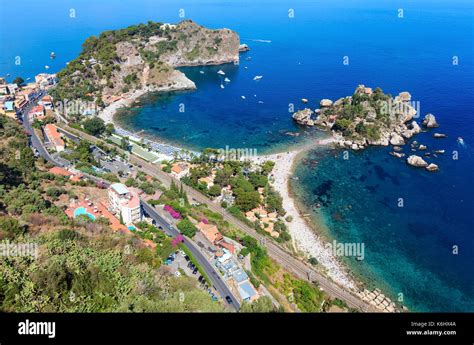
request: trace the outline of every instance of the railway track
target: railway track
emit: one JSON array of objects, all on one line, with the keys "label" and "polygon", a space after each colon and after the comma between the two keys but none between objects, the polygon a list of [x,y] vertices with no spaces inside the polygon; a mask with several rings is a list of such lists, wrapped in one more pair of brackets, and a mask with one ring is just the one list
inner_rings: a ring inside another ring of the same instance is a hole
[{"label": "railway track", "polygon": [[[321,273],[295,257],[287,251],[269,239],[261,235],[241,221],[230,214],[224,209],[210,200],[205,196],[187,185],[183,185],[184,189],[189,196],[198,202],[206,204],[210,210],[222,215],[224,219],[235,225],[243,232],[257,239],[260,243],[266,247],[269,256],[287,270],[291,272],[300,279],[303,279],[318,284],[320,288],[333,298],[338,298],[344,301],[350,307],[358,309],[365,312],[380,312],[380,310],[371,305],[352,292],[332,281]],[[129,158],[131,162],[139,166],[139,169],[154,177],[158,178],[168,188],[172,181],[179,184],[179,180],[165,173],[152,164],[149,163],[142,159],[130,154]],[[70,132],[94,143],[101,142],[106,145],[111,147],[113,146],[99,139],[65,125],[61,124],[62,127]],[[122,149],[117,150],[124,152]]]}]

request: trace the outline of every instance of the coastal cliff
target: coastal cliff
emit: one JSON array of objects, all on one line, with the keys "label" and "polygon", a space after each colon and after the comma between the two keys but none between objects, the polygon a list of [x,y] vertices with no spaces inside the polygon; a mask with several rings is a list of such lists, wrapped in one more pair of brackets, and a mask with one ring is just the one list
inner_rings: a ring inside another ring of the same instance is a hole
[{"label": "coastal cliff", "polygon": [[316,126],[323,129],[332,131],[338,145],[358,150],[370,145],[405,145],[405,140],[420,132],[420,127],[413,119],[418,112],[411,104],[411,95],[407,92],[402,92],[394,98],[384,93],[380,88],[372,89],[363,85],[359,85],[352,96],[341,98],[334,102],[327,99],[321,100],[319,109],[314,110],[306,108],[293,114],[293,118],[297,123],[307,126]]},{"label": "coastal cliff", "polygon": [[175,68],[183,66],[212,65],[227,63],[238,63],[240,40],[237,33],[228,29],[211,30],[203,27],[189,20],[185,20],[176,25],[150,22],[133,26],[123,29],[103,32],[98,36],[88,37],[82,46],[82,51],[76,59],[68,63],[67,67],[58,73],[59,83],[52,93],[56,100],[81,100],[94,101],[100,108],[113,102],[115,97],[123,97],[137,90],[158,91],[168,91],[196,89],[195,84]]}]

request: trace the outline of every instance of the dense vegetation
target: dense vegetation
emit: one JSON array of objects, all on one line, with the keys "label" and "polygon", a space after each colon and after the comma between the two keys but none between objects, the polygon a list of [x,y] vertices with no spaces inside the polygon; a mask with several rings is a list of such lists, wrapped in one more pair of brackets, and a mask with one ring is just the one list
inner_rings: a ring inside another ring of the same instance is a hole
[{"label": "dense vegetation", "polygon": [[46,167],[42,162],[35,163],[31,150],[27,146],[29,140],[17,123],[0,116],[0,240],[16,244],[28,243],[37,246],[34,252],[37,256],[5,256],[0,262],[0,310],[10,312],[45,312],[170,311],[174,312],[191,311],[223,311],[221,304],[212,301],[207,293],[198,288],[194,279],[185,277],[176,278],[170,275],[161,264],[170,253],[177,249],[172,246],[171,240],[155,229],[144,228],[141,235],[158,243],[155,251],[146,247],[140,237],[115,234],[101,218],[93,221],[86,217],[69,220],[62,209],[54,205],[54,201],[64,194],[75,197],[67,179],[41,171]]}]

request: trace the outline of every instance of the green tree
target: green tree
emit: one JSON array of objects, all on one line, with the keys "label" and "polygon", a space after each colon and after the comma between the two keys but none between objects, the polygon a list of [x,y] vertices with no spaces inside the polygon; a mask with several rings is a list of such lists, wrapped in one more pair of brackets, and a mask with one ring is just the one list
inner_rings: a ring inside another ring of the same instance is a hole
[{"label": "green tree", "polygon": [[250,303],[248,302],[244,302],[241,307],[240,312],[247,313],[262,313],[275,312],[279,310],[274,306],[270,297],[268,296],[262,296],[255,301]]},{"label": "green tree", "polygon": [[[16,236],[21,234],[25,232],[25,227],[21,226],[17,219],[12,218],[7,216],[8,217],[0,217],[0,232],[4,234],[8,237],[11,238],[15,238]],[[0,238],[2,237],[1,235]]]},{"label": "green tree", "polygon": [[13,81],[13,83],[18,85],[19,86],[23,85],[25,81],[24,80],[22,77],[16,77]]},{"label": "green tree", "polygon": [[113,123],[109,123],[105,125],[105,134],[109,135],[108,136],[112,135],[114,131],[114,127]]},{"label": "green tree", "polygon": [[106,129],[104,122],[101,118],[97,117],[93,117],[89,119],[84,120],[82,124],[83,127],[86,132],[92,135],[97,136],[103,133]]},{"label": "green tree", "polygon": [[178,222],[177,226],[181,233],[186,236],[191,238],[194,237],[195,233],[196,233],[197,229],[194,225],[189,219],[186,218]]},{"label": "green tree", "polygon": [[242,211],[246,212],[258,206],[260,202],[260,195],[255,191],[250,191],[248,192],[240,192],[237,196],[235,200],[235,205]]},{"label": "green tree", "polygon": [[210,196],[215,197],[219,196],[221,193],[221,187],[218,185],[215,184],[209,188],[208,193]]}]

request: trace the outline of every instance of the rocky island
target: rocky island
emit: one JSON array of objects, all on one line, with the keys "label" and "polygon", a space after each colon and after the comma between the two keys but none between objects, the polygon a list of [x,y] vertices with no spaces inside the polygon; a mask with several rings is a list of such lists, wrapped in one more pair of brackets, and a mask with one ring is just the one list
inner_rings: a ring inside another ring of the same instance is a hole
[{"label": "rocky island", "polygon": [[141,94],[151,91],[170,91],[196,89],[195,84],[175,68],[185,66],[212,65],[227,63],[237,63],[239,59],[239,50],[246,50],[240,44],[238,33],[228,29],[211,30],[203,27],[189,20],[185,20],[176,25],[152,22],[131,26],[123,29],[106,31],[99,35],[87,38],[83,44],[81,53],[76,59],[68,63],[67,67],[58,73],[59,83],[52,92],[54,100],[78,100],[93,101],[100,109],[119,99],[129,97],[139,89]]},{"label": "rocky island", "polygon": [[[298,124],[308,126],[316,126],[325,130],[331,130],[337,146],[359,150],[371,145],[393,146],[393,151],[389,154],[400,159],[406,155],[400,152],[408,139],[421,132],[421,128],[414,119],[418,112],[412,105],[410,92],[401,92],[395,97],[384,93],[380,88],[373,89],[359,84],[352,96],[341,98],[334,102],[328,99],[321,99],[320,108],[315,110],[308,108],[295,112],[292,117]],[[433,163],[429,164],[417,155],[410,155],[405,162],[411,166],[425,169],[431,172],[439,170],[437,165]],[[430,113],[424,117],[422,124],[427,129],[440,127],[434,115]],[[427,147],[414,141],[411,145],[412,152],[418,150],[425,151]],[[434,138],[444,138],[445,134],[435,133]],[[437,150],[433,153],[444,153],[444,150]],[[424,155],[429,156],[430,152]]]},{"label": "rocky island", "polygon": [[[360,84],[352,96],[341,98],[334,102],[328,99],[321,100],[319,109],[313,110],[306,108],[293,114],[293,118],[298,124],[309,126],[316,126],[323,129],[332,131],[338,145],[356,150],[361,149],[369,145],[405,145],[405,140],[420,132],[421,128],[413,119],[418,111],[410,104],[411,96],[408,92],[402,92],[394,98],[385,93],[379,88],[373,89]],[[430,124],[434,123],[430,119]]]}]

